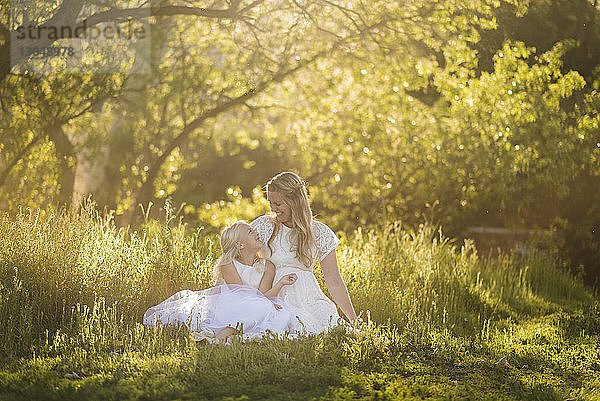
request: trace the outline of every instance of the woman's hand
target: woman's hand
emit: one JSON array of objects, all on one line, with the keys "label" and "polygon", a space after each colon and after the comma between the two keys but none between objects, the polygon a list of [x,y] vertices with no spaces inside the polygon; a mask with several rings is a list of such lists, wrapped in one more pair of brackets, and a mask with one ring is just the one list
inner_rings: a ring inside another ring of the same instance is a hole
[{"label": "woman's hand", "polygon": [[291,274],[284,275],[278,282],[279,283],[283,286],[287,285],[291,285],[295,283],[297,279],[297,275],[295,273],[291,273]]}]

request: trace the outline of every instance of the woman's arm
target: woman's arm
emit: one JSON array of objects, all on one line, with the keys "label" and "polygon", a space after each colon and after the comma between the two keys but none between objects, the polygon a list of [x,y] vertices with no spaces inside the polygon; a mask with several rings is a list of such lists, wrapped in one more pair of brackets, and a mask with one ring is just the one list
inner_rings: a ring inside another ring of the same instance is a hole
[{"label": "woman's arm", "polygon": [[220,266],[222,276],[224,280],[227,284],[237,284],[241,285],[243,284],[242,280],[237,271],[237,270],[232,262],[227,264]]},{"label": "woman's arm", "polygon": [[258,287],[259,291],[260,291],[264,294],[273,287],[273,280],[275,276],[275,267],[273,263],[269,260],[265,260],[265,272],[264,272]]},{"label": "woman's arm", "polygon": [[347,288],[340,274],[335,249],[326,256],[320,262],[325,281],[326,286],[334,301],[351,323],[354,324],[357,317],[348,293]]}]

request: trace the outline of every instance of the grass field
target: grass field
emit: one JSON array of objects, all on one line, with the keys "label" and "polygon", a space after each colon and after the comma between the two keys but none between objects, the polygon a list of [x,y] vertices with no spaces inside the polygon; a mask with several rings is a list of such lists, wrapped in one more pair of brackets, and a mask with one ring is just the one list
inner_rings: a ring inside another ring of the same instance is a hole
[{"label": "grass field", "polygon": [[32,210],[0,218],[0,400],[193,400],[197,399],[250,400],[266,399],[379,400],[600,400],[600,298],[547,256],[480,258],[471,243],[454,244],[428,225],[412,232],[392,223],[380,231],[358,231],[337,249],[341,270],[356,308],[367,322],[361,332],[347,333],[340,329],[321,335],[296,339],[274,338],[225,346],[195,343],[185,331],[144,328],[140,322],[145,310],[181,289],[208,288],[216,248],[214,238],[200,230],[191,232],[168,216],[162,221],[149,221],[136,232],[119,229],[88,206],[79,215]]}]

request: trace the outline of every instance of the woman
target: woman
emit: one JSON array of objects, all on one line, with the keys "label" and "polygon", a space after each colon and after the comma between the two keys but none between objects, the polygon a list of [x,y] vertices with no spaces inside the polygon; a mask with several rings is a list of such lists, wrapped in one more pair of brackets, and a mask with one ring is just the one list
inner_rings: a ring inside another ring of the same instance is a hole
[{"label": "woman", "polygon": [[[267,195],[273,215],[264,215],[254,220],[251,225],[258,233],[264,245],[263,250],[266,258],[272,261],[276,268],[276,279],[292,273],[297,274],[297,280],[293,285],[287,286],[280,291],[279,297],[294,309],[297,315],[296,330],[308,333],[319,333],[340,324],[341,320],[337,312],[336,304],[353,325],[357,317],[344,282],[340,276],[335,249],[340,242],[331,229],[324,224],[313,219],[304,182],[298,175],[292,172],[282,172],[270,180],[267,185]],[[322,291],[313,272],[313,268],[317,258],[320,262],[326,285],[335,303],[330,300]]]}]

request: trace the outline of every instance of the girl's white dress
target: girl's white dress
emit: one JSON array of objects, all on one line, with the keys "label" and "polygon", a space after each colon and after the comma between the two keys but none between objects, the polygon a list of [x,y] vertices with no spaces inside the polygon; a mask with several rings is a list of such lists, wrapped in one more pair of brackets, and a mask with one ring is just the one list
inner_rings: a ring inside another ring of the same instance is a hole
[{"label": "girl's white dress", "polygon": [[275,283],[284,275],[291,273],[297,274],[298,278],[294,284],[283,287],[279,294],[279,298],[289,305],[296,315],[293,327],[294,331],[312,334],[323,332],[342,323],[334,302],[325,295],[321,289],[313,271],[316,260],[320,261],[339,245],[340,241],[332,230],[326,225],[315,220],[312,221],[312,230],[316,243],[312,248],[312,261],[309,268],[303,265],[296,257],[290,228],[282,224],[282,228],[271,243],[272,253],[266,244],[274,231],[274,223],[270,216],[264,215],[254,220],[251,224],[252,228],[257,231],[264,246],[265,257],[273,262],[276,268]]},{"label": "girl's white dress", "polygon": [[[246,265],[234,260],[234,265],[242,280],[243,285],[227,284],[222,281],[217,286],[198,291],[184,290],[178,292],[159,304],[148,309],[144,314],[143,323],[152,326],[159,324],[166,325],[183,325],[200,337],[204,335],[213,335],[225,327],[234,327],[242,330],[245,338],[254,338],[264,334],[267,330],[276,333],[291,332],[294,315],[284,303],[275,298],[271,300],[257,289],[264,271],[264,261],[259,261],[253,266]],[[282,307],[277,309],[274,302]]]}]

